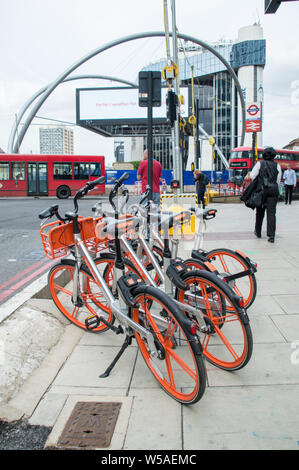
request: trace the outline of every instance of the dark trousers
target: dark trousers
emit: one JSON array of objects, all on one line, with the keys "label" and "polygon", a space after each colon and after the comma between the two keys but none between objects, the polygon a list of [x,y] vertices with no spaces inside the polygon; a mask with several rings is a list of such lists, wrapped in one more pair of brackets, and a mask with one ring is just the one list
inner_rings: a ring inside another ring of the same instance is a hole
[{"label": "dark trousers", "polygon": [[265,213],[267,213],[267,236],[273,238],[275,237],[276,225],[276,208],[278,200],[278,196],[269,197],[268,195],[262,207],[256,209],[256,213],[255,232],[260,235],[261,235],[263,221]]},{"label": "dark trousers", "polygon": [[291,204],[292,200],[293,189],[293,185],[286,185],[284,186],[285,188],[285,201],[286,205],[287,203]]},{"label": "dark trousers", "polygon": [[202,207],[204,210],[205,206],[205,189],[199,189],[197,192],[198,204],[199,208],[202,202]]}]

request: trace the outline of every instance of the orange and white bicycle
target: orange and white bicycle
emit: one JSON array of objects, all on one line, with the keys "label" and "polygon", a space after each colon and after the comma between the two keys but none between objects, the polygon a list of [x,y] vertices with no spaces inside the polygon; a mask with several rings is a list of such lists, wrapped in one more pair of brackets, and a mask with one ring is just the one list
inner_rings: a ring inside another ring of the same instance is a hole
[{"label": "orange and white bicycle", "polygon": [[[206,372],[201,345],[196,333],[196,324],[186,317],[172,298],[153,285],[146,285],[132,264],[122,256],[120,242],[120,236],[125,233],[136,230],[141,222],[139,217],[120,218],[114,202],[120,185],[129,175],[125,173],[115,184],[109,196],[109,200],[115,212],[103,239],[95,237],[95,226],[101,223],[100,219],[95,221],[93,217],[83,218],[78,215],[78,201],[98,184],[102,183],[102,177],[92,182],[88,182],[74,197],[74,211],[68,212],[62,217],[59,213],[59,205],[53,205],[39,214],[40,219],[44,220],[55,216],[58,220],[41,226],[41,236],[46,255],[51,259],[63,258],[49,270],[48,283],[53,300],[60,311],[72,322],[79,327],[99,333],[109,329],[115,333],[124,335],[125,339],[120,351],[107,369],[100,377],[107,377],[124,351],[134,338],[149,369],[164,390],[173,398],[183,404],[194,404],[203,396],[206,386]],[[115,254],[104,253],[107,248],[107,239],[114,242]],[[96,263],[92,253],[101,251]]]}]

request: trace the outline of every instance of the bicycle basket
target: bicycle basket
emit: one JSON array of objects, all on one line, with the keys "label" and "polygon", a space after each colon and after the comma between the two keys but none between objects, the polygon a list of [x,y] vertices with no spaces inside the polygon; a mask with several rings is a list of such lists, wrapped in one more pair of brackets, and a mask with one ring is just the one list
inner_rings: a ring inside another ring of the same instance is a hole
[{"label": "bicycle basket", "polygon": [[[44,250],[47,257],[51,259],[60,258],[66,256],[69,248],[74,245],[73,224],[72,222],[66,224],[60,221],[56,221],[47,224],[41,227],[40,232]],[[81,232],[81,237],[88,249],[88,244],[92,243],[95,239],[94,222],[92,216],[87,218],[79,218],[79,225]]]}]

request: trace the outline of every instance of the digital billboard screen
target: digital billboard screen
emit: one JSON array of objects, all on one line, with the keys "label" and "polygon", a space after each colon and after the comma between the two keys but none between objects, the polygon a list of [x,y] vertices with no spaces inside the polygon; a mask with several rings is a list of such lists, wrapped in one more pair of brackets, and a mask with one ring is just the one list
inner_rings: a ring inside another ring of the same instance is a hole
[{"label": "digital billboard screen", "polygon": [[[139,92],[138,88],[128,87],[123,87],[119,88],[84,88],[76,90],[76,98],[77,124],[85,126],[94,127],[95,132],[106,133],[107,127],[111,130],[111,126],[142,125],[146,126],[147,122],[147,107],[139,107]],[[152,108],[153,125],[158,124],[162,124],[167,125],[166,112],[166,100],[167,88],[162,88],[161,97],[161,106]],[[188,119],[189,111],[188,87],[180,87],[180,93],[184,98],[184,103],[180,108],[181,116]]]}]

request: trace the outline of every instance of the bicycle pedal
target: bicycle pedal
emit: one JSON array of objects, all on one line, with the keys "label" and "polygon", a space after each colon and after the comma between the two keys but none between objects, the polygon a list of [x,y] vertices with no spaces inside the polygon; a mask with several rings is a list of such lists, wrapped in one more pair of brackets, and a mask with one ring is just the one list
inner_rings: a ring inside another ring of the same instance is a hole
[{"label": "bicycle pedal", "polygon": [[100,318],[95,315],[93,315],[89,317],[85,320],[85,325],[87,330],[92,330],[97,328],[100,324]]}]

